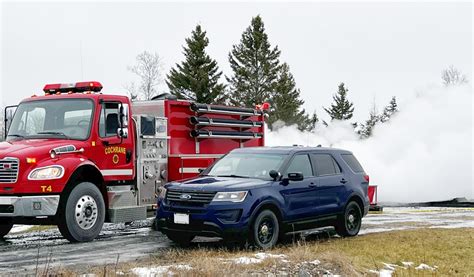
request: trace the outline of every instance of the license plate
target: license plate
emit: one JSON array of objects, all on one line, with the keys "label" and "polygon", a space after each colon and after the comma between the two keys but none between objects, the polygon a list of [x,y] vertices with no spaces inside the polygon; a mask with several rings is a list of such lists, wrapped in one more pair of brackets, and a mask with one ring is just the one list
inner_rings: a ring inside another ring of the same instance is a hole
[{"label": "license plate", "polygon": [[183,214],[175,213],[174,216],[174,223],[177,224],[189,224],[189,215],[187,214]]}]

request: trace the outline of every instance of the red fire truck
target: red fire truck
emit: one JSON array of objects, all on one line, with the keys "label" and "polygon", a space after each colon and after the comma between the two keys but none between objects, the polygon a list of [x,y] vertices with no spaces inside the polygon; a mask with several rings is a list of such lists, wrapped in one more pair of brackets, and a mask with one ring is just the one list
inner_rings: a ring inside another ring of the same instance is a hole
[{"label": "red fire truck", "polygon": [[98,81],[70,84],[49,84],[44,87],[44,95],[31,97],[22,101],[17,107],[7,107],[5,113],[6,125],[9,129],[5,142],[0,143],[0,239],[11,230],[13,224],[57,224],[63,237],[74,242],[91,241],[101,232],[103,222],[129,222],[146,218],[156,201],[161,186],[170,181],[194,176],[224,154],[237,147],[264,146],[264,123],[265,107],[247,108],[201,104],[173,99],[170,95],[163,95],[151,101],[140,101],[132,102],[125,96],[100,93],[102,86]]}]

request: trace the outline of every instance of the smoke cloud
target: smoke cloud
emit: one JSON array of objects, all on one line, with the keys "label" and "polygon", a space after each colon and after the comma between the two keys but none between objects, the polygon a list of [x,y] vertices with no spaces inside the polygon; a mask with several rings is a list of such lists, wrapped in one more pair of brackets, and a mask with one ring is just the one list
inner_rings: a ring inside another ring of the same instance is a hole
[{"label": "smoke cloud", "polygon": [[458,197],[474,198],[474,185],[473,174],[474,168],[472,131],[473,127],[472,88],[466,85],[455,87],[432,87],[415,93],[399,105],[400,112],[394,115],[388,123],[376,125],[372,137],[362,140],[358,138],[349,122],[331,122],[329,127],[318,126],[314,132],[301,132],[296,127],[290,126],[267,132],[266,144],[270,146],[298,144],[308,146],[322,145],[346,149],[353,152],[371,177],[371,184],[378,185],[379,202],[410,202],[446,200]]}]

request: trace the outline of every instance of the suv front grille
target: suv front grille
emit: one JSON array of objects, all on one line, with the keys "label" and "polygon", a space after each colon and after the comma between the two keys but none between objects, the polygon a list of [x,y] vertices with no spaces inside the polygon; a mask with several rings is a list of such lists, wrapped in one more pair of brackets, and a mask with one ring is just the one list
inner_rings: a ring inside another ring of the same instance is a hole
[{"label": "suv front grille", "polygon": [[168,190],[166,195],[166,199],[171,202],[180,202],[180,204],[189,204],[193,203],[198,204],[209,204],[215,196],[216,192],[206,192],[186,191],[182,191]]},{"label": "suv front grille", "polygon": [[17,182],[19,167],[19,160],[15,158],[3,158],[5,159],[0,159],[0,183],[15,183]]}]

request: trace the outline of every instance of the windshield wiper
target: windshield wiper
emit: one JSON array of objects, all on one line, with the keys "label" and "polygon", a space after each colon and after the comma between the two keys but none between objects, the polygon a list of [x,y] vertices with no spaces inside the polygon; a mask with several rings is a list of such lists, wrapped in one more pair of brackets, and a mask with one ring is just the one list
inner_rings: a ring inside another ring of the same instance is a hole
[{"label": "windshield wiper", "polygon": [[227,177],[242,178],[251,178],[248,176],[244,176],[231,174],[229,175],[216,175],[216,177]]},{"label": "windshield wiper", "polygon": [[20,138],[24,138],[25,136],[18,134],[8,134],[7,136],[17,137]]},{"label": "windshield wiper", "polygon": [[44,134],[59,135],[65,137],[66,139],[70,139],[66,134],[62,132],[52,131],[42,131],[44,132],[39,132],[36,134],[40,135]]}]

